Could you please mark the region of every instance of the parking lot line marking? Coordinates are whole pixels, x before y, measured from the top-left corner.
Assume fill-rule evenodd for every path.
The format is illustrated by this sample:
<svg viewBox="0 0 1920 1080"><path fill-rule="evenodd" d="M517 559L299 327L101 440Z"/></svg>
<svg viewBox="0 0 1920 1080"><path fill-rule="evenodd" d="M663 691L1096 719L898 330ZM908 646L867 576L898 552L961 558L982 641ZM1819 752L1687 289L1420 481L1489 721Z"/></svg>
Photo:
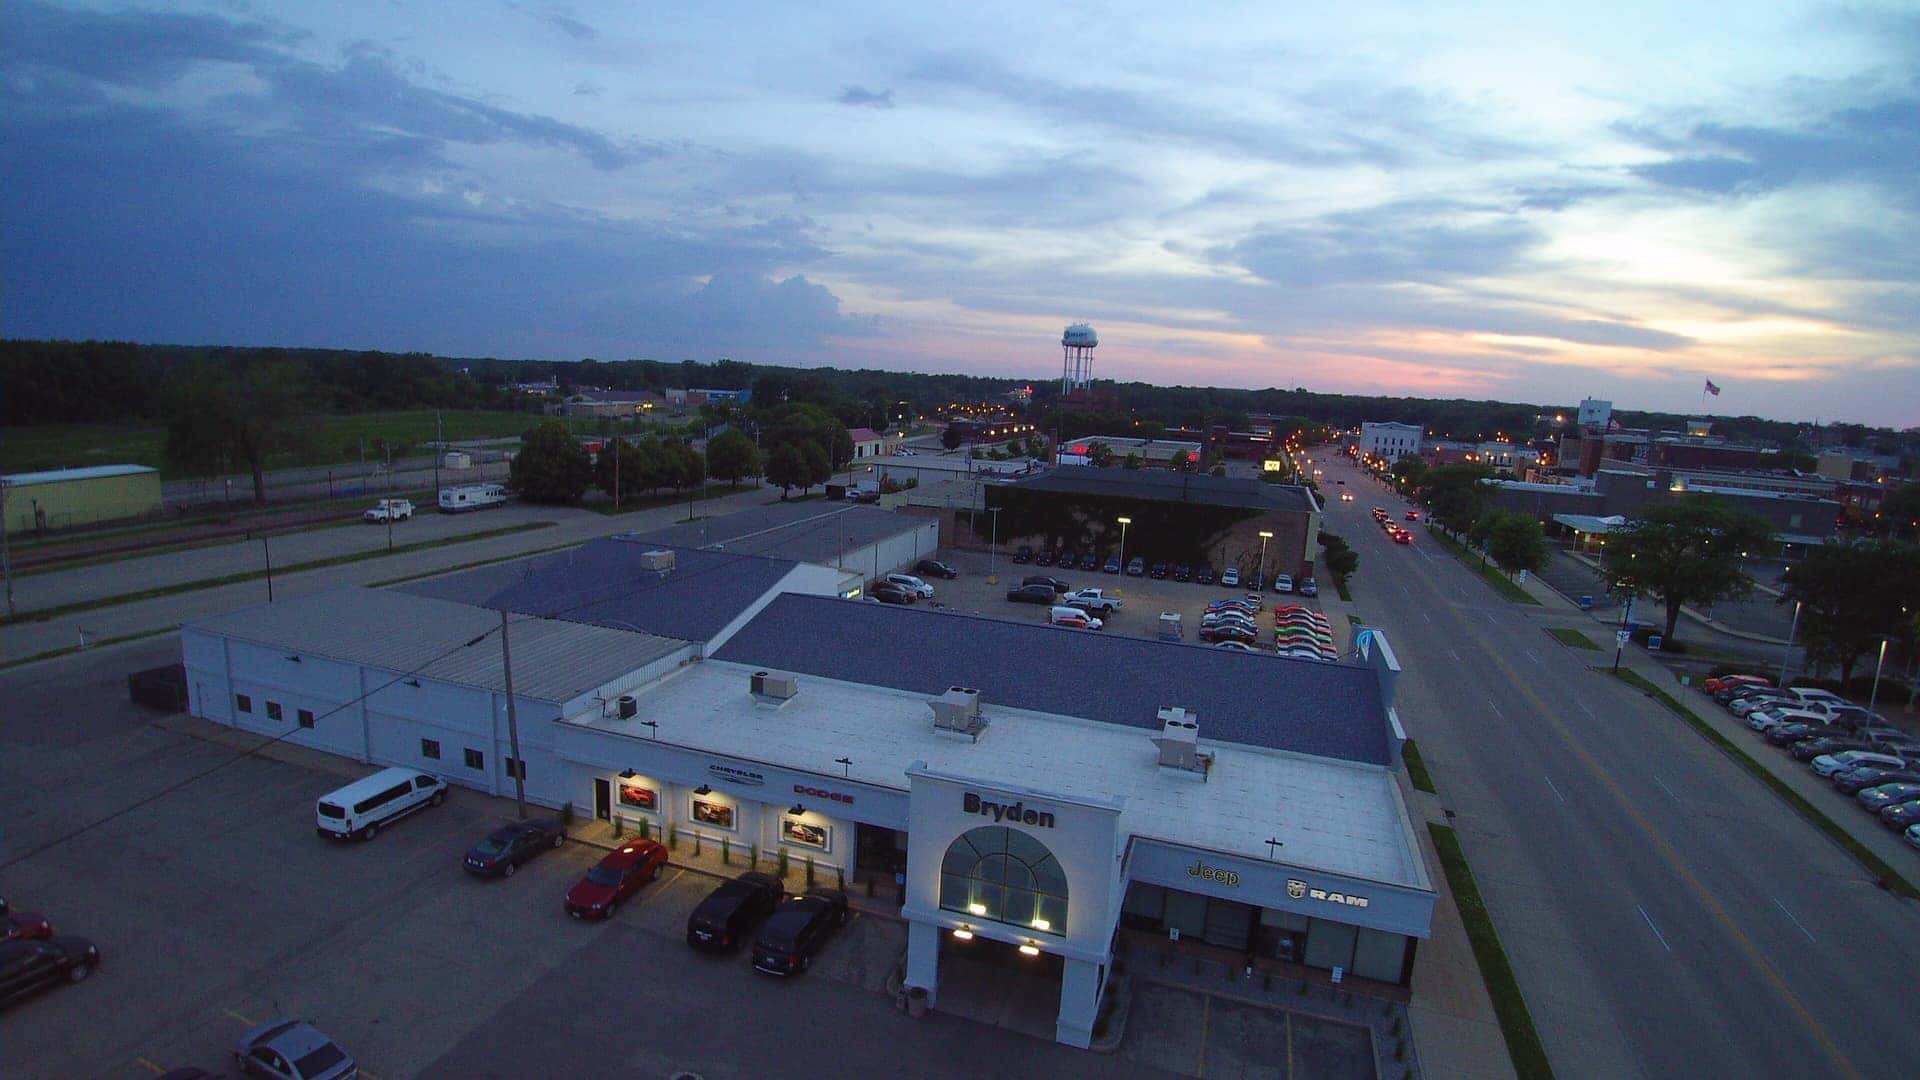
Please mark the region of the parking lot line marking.
<svg viewBox="0 0 1920 1080"><path fill-rule="evenodd" d="M256 1022L249 1019L233 1010L224 1010L227 1015L251 1027L256 1026Z"/></svg>
<svg viewBox="0 0 1920 1080"><path fill-rule="evenodd" d="M149 1069L156 1074L163 1074L166 1070L144 1057L136 1057L136 1062L141 1065Z"/></svg>
<svg viewBox="0 0 1920 1080"><path fill-rule="evenodd" d="M1774 898L1773 903L1780 909L1802 934L1806 936L1810 943L1817 943L1814 937L1780 900Z"/></svg>
<svg viewBox="0 0 1920 1080"><path fill-rule="evenodd" d="M1643 907L1636 904L1637 909L1662 946L1665 951L1671 953L1672 951L1666 940Z"/></svg>
<svg viewBox="0 0 1920 1080"><path fill-rule="evenodd" d="M1421 614L1423 619L1430 623L1433 621L1430 614L1422 609Z"/></svg>
<svg viewBox="0 0 1920 1080"><path fill-rule="evenodd" d="M1566 801L1563 795L1553 783L1550 777L1544 777L1546 783L1560 801L1565 805Z"/></svg>
<svg viewBox="0 0 1920 1080"><path fill-rule="evenodd" d="M1203 1012L1196 1066L1196 1077L1201 1078L1205 1077L1206 1045L1210 1015L1211 994L1205 994L1203 998Z"/></svg>
<svg viewBox="0 0 1920 1080"><path fill-rule="evenodd" d="M1589 719L1593 720L1597 720L1597 716L1592 711L1583 701L1576 701L1577 706L1586 714Z"/></svg>
<svg viewBox="0 0 1920 1080"><path fill-rule="evenodd" d="M1457 652L1450 647L1447 650L1449 655L1456 663L1460 662L1460 658Z"/></svg>
<svg viewBox="0 0 1920 1080"><path fill-rule="evenodd" d="M1496 715L1504 718L1504 715L1499 708L1496 702L1490 697L1488 701L1489 706Z"/></svg>
<svg viewBox="0 0 1920 1080"><path fill-rule="evenodd" d="M1675 801L1679 801L1677 794L1656 775L1653 775L1654 782Z"/></svg>
<svg viewBox="0 0 1920 1080"><path fill-rule="evenodd" d="M1541 658L1531 650L1523 650L1525 654L1534 664L1542 664Z"/></svg>

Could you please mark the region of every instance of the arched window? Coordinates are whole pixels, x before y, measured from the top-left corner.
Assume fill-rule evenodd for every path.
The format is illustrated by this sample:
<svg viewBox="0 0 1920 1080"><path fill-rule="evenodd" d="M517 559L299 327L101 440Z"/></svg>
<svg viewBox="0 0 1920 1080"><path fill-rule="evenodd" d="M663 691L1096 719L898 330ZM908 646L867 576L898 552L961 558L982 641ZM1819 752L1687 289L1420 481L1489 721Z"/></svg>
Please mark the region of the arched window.
<svg viewBox="0 0 1920 1080"><path fill-rule="evenodd" d="M944 857L941 871L940 908L975 918L1009 924L1030 932L1065 935L1068 893L1067 877L1054 855L1033 835L1003 826L985 826L968 831L951 844Z"/></svg>

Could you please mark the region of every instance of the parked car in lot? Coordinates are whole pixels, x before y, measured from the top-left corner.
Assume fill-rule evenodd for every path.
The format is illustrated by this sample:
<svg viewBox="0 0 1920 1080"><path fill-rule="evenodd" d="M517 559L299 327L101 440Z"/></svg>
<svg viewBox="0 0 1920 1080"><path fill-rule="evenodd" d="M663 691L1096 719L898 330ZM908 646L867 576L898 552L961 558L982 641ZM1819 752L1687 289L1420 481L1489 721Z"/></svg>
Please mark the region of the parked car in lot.
<svg viewBox="0 0 1920 1080"><path fill-rule="evenodd" d="M1815 725L1802 722L1781 724L1764 733L1764 737L1770 744L1783 748L1810 737L1816 737L1821 733Z"/></svg>
<svg viewBox="0 0 1920 1080"><path fill-rule="evenodd" d="M1050 586L1035 584L1019 585L1006 592L1006 599L1013 602L1053 605L1058 596Z"/></svg>
<svg viewBox="0 0 1920 1080"><path fill-rule="evenodd" d="M1282 573L1276 577L1273 584L1274 593L1290 594L1295 591L1294 583L1291 575Z"/></svg>
<svg viewBox="0 0 1920 1080"><path fill-rule="evenodd" d="M343 1080L357 1075L357 1067L353 1059L333 1041L306 1022L282 1017L255 1028L241 1037L233 1052L236 1064L245 1075L275 1078L279 1080Z"/></svg>
<svg viewBox="0 0 1920 1080"><path fill-rule="evenodd" d="M1104 625L1103 621L1078 608L1059 606L1050 608L1047 621L1052 625L1087 630L1098 630Z"/></svg>
<svg viewBox="0 0 1920 1080"><path fill-rule="evenodd" d="M1050 566L1054 565L1056 557L1054 552L1050 549L1042 548L1033 555L1032 559L1034 565L1041 566Z"/></svg>
<svg viewBox="0 0 1920 1080"><path fill-rule="evenodd" d="M1783 705L1790 707L1797 707L1797 701L1781 693L1757 692L1737 697L1729 703L1728 708L1733 715L1743 718L1755 709Z"/></svg>
<svg viewBox="0 0 1920 1080"><path fill-rule="evenodd" d="M915 575L895 572L884 575L882 580L913 592L919 599L930 599L935 595L933 586Z"/></svg>
<svg viewBox="0 0 1920 1080"><path fill-rule="evenodd" d="M1912 800L1885 807L1879 811L1878 816L1881 822L1887 826L1903 832L1920 822L1920 800Z"/></svg>
<svg viewBox="0 0 1920 1080"><path fill-rule="evenodd" d="M1223 586L1236 587L1240 584L1240 573L1237 567L1229 567L1223 571L1220 578L1220 582Z"/></svg>
<svg viewBox="0 0 1920 1080"><path fill-rule="evenodd" d="M0 941L37 940L52 938L55 932L53 925L44 915L34 912L12 910L4 899L0 899Z"/></svg>
<svg viewBox="0 0 1920 1080"><path fill-rule="evenodd" d="M1035 555L1034 549L1029 545L1022 544L1013 552L1012 561L1016 564L1027 564L1033 562Z"/></svg>
<svg viewBox="0 0 1920 1080"><path fill-rule="evenodd" d="M1060 596L1059 603L1066 606L1079 608L1104 617L1109 617L1124 604L1123 600L1102 588L1084 588L1079 590L1066 593Z"/></svg>
<svg viewBox="0 0 1920 1080"><path fill-rule="evenodd" d="M585 876L567 892L564 903L565 912L576 918L611 919L620 902L654 879L667 861L668 851L664 845L649 839L633 839L625 842L589 870Z"/></svg>
<svg viewBox="0 0 1920 1080"><path fill-rule="evenodd" d="M1297 587L1297 591L1299 595L1310 597L1317 597L1318 588L1316 580L1311 577L1305 577L1299 583Z"/></svg>
<svg viewBox="0 0 1920 1080"><path fill-rule="evenodd" d="M565 843L565 828L558 818L543 818L509 824L496 829L466 853L461 864L470 874L486 877L498 876L511 877L516 873L518 865L528 861L547 851L560 848Z"/></svg>
<svg viewBox="0 0 1920 1080"><path fill-rule="evenodd" d="M1038 585L1047 587L1056 593L1063 593L1070 590L1071 586L1064 580L1045 575L1031 575L1023 578L1021 585Z"/></svg>
<svg viewBox="0 0 1920 1080"><path fill-rule="evenodd" d="M801 896L791 896L782 901L763 925L753 945L752 964L755 969L767 974L790 975L806 971L813 958L832 935L848 919L848 903L845 894L837 890L816 888Z"/></svg>
<svg viewBox="0 0 1920 1080"><path fill-rule="evenodd" d="M1196 568L1194 578L1195 582L1204 585L1212 585L1216 580L1216 572L1209 564L1201 564Z"/></svg>
<svg viewBox="0 0 1920 1080"><path fill-rule="evenodd" d="M1120 574L1123 568L1120 560L1116 557L1108 557L1104 562L1102 566L1102 572L1109 574Z"/></svg>
<svg viewBox="0 0 1920 1080"><path fill-rule="evenodd" d="M1920 850L1920 824L1909 826L1902 834L1905 842L1910 846Z"/></svg>
<svg viewBox="0 0 1920 1080"><path fill-rule="evenodd" d="M1860 749L1816 756L1809 762L1816 775L1829 778L1837 771L1858 767L1901 768L1906 764L1903 759L1895 755Z"/></svg>
<svg viewBox="0 0 1920 1080"><path fill-rule="evenodd" d="M1150 575L1153 579L1160 580L1167 578L1169 573L1169 564L1164 561L1156 561L1151 566L1150 571Z"/></svg>
<svg viewBox="0 0 1920 1080"><path fill-rule="evenodd" d="M958 569L949 564L935 559L922 559L915 566L915 574L948 579L956 579L959 575Z"/></svg>
<svg viewBox="0 0 1920 1080"><path fill-rule="evenodd" d="M1857 792L1855 797L1859 805L1868 811L1876 813L1885 807L1920 799L1920 781L1908 781L1876 785Z"/></svg>
<svg viewBox="0 0 1920 1080"><path fill-rule="evenodd" d="M415 514L415 505L408 499L382 499L374 506L363 513L363 521L370 523L386 523L390 521L402 521L410 519Z"/></svg>
<svg viewBox="0 0 1920 1080"><path fill-rule="evenodd" d="M1259 651L1252 646L1237 640L1222 640L1213 643L1213 647L1232 651L1249 652Z"/></svg>
<svg viewBox="0 0 1920 1080"><path fill-rule="evenodd" d="M1753 696L1776 699L1785 697L1785 693L1777 688L1755 684L1738 684L1731 686L1724 686L1711 694L1721 705L1730 705L1734 701Z"/></svg>
<svg viewBox="0 0 1920 1080"><path fill-rule="evenodd" d="M1078 563L1079 569L1085 572L1091 572L1100 569L1100 560L1093 552L1087 552L1082 554Z"/></svg>
<svg viewBox="0 0 1920 1080"><path fill-rule="evenodd" d="M752 930L773 912L783 897L784 887L778 878L763 872L748 872L718 885L689 915L686 928L686 943L697 949L716 952L729 950L747 939Z"/></svg>
<svg viewBox="0 0 1920 1080"><path fill-rule="evenodd" d="M1175 565L1173 572L1173 579L1178 582L1187 582L1191 580L1193 575L1193 570L1191 565L1183 562Z"/></svg>
<svg viewBox="0 0 1920 1080"><path fill-rule="evenodd" d="M48 938L21 938L0 943L0 1006L12 1004L61 983L83 981L99 963L99 951L93 943L82 937L62 935Z"/></svg>
<svg viewBox="0 0 1920 1080"><path fill-rule="evenodd" d="M1906 783L1920 783L1920 770L1911 767L1896 769L1865 766L1838 771L1829 778L1836 790L1849 795L1856 795L1862 791L1873 788Z"/></svg>
<svg viewBox="0 0 1920 1080"><path fill-rule="evenodd" d="M1847 751L1865 749L1865 744L1853 739L1842 736L1822 734L1816 734L1810 737L1801 739L1795 742L1788 748L1788 752L1795 760L1810 764L1815 758Z"/></svg>
<svg viewBox="0 0 1920 1080"><path fill-rule="evenodd" d="M1828 727L1825 717L1800 710L1777 706L1773 708L1756 708L1746 714L1746 723L1749 728L1763 733L1784 723L1806 723L1818 729Z"/></svg>
<svg viewBox="0 0 1920 1080"><path fill-rule="evenodd" d="M1128 561L1125 571L1128 576L1141 577L1146 576L1147 568L1144 558L1137 556Z"/></svg>
<svg viewBox="0 0 1920 1080"><path fill-rule="evenodd" d="M1197 634L1201 642L1237 641L1251 645L1256 643L1258 639L1257 631L1250 627L1243 627L1230 623L1202 626Z"/></svg>
<svg viewBox="0 0 1920 1080"><path fill-rule="evenodd" d="M1724 689L1741 686L1762 686L1769 687L1773 685L1772 680L1764 676L1745 674L1731 674L1706 679L1701 685L1704 692L1713 695Z"/></svg>
<svg viewBox="0 0 1920 1080"><path fill-rule="evenodd" d="M869 595L884 603L904 605L910 605L918 599L917 593L902 586L883 580L874 584L870 591Z"/></svg>
<svg viewBox="0 0 1920 1080"><path fill-rule="evenodd" d="M1421 520L1421 512L1416 509L1408 509L1404 515L1404 520L1412 522L1417 522Z"/></svg>

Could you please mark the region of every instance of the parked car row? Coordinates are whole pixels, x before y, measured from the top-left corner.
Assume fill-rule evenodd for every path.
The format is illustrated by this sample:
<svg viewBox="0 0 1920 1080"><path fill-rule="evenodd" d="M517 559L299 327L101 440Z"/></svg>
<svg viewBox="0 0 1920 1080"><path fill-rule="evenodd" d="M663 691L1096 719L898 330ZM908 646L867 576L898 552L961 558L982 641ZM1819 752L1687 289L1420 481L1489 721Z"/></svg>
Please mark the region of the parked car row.
<svg viewBox="0 0 1920 1080"><path fill-rule="evenodd" d="M1299 605L1280 605L1272 613L1274 646L1278 655L1304 659L1333 660L1338 658L1329 623L1323 614ZM1198 636L1200 640L1224 648L1251 650L1260 640L1261 597L1257 593L1241 598L1211 600L1203 614Z"/></svg>
<svg viewBox="0 0 1920 1080"><path fill-rule="evenodd" d="M933 586L917 575L897 572L887 574L875 580L867 591L869 596L883 603L906 605L921 600L931 600L935 594ZM947 564L929 559L920 561L916 567L918 571L948 578L958 577L958 572Z"/></svg>
<svg viewBox="0 0 1920 1080"><path fill-rule="evenodd" d="M1876 814L1884 825L1901 831L1907 844L1920 849L1920 740L1893 727L1881 717L1826 690L1810 687L1776 687L1761 676L1731 676L1707 680L1702 687L1762 738L1807 765L1815 775L1828 779L1837 791L1854 796L1860 808Z"/></svg>
<svg viewBox="0 0 1920 1080"><path fill-rule="evenodd" d="M1218 571L1209 564L1173 563L1166 561L1148 562L1143 556L1134 556L1123 565L1118 558L1095 552L1077 552L1071 548L1035 550L1031 545L1021 545L1013 552L1012 561L1017 564L1117 574L1211 585L1216 583L1230 587L1265 588L1265 582L1253 580L1237 566ZM1297 590L1291 575L1280 574L1272 582L1274 592L1289 593ZM1301 579L1298 589L1303 595L1318 595L1313 578Z"/></svg>

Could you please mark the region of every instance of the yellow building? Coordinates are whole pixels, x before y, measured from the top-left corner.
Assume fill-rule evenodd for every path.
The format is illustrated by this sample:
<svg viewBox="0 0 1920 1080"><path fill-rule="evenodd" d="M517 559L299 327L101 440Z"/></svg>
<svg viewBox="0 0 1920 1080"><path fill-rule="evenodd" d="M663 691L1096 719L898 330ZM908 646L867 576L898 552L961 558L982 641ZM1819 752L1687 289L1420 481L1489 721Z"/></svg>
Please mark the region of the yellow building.
<svg viewBox="0 0 1920 1080"><path fill-rule="evenodd" d="M70 528L96 523L158 514L162 507L162 486L157 469L135 465L110 465L15 474L0 477L4 485L4 528L9 534Z"/></svg>

